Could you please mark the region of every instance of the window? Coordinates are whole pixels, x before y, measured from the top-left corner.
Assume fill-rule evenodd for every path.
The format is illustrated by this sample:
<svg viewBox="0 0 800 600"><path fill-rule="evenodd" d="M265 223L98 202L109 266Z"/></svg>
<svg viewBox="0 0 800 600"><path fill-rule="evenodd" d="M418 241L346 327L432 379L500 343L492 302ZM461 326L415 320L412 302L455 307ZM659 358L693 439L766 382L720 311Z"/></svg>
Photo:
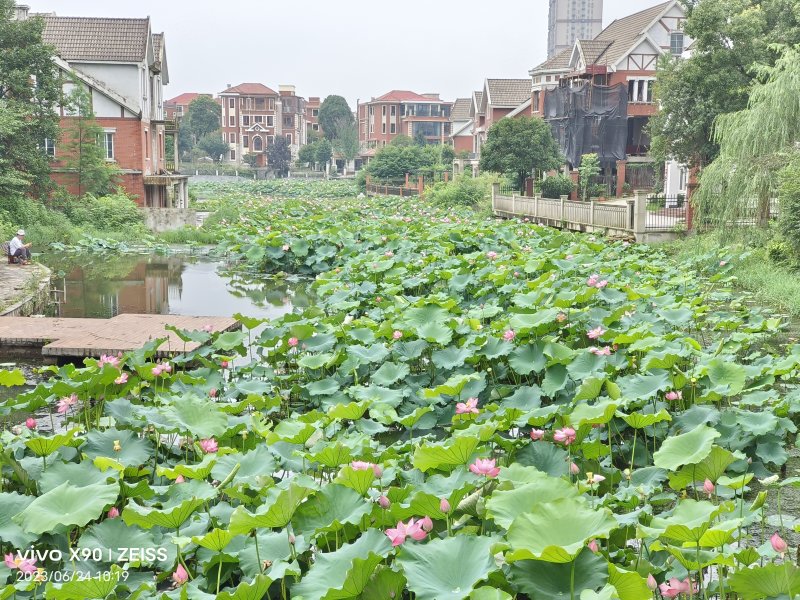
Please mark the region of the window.
<svg viewBox="0 0 800 600"><path fill-rule="evenodd" d="M539 112L540 106L540 93L541 92L537 91L533 93L533 112Z"/></svg>
<svg viewBox="0 0 800 600"><path fill-rule="evenodd" d="M683 54L684 48L684 36L683 32L676 31L671 33L670 40L670 48L671 54L675 56L679 56Z"/></svg>
<svg viewBox="0 0 800 600"><path fill-rule="evenodd" d="M55 142L53 139L45 138L44 143L44 149L47 156L54 158L55 156Z"/></svg>
<svg viewBox="0 0 800 600"><path fill-rule="evenodd" d="M236 152L233 148L231 151L230 149L230 159L231 161L235 161L236 159Z"/></svg>
<svg viewBox="0 0 800 600"><path fill-rule="evenodd" d="M269 101L269 110L274 110L275 108L275 100L274 98L270 98Z"/></svg>
<svg viewBox="0 0 800 600"><path fill-rule="evenodd" d="M106 160L114 160L114 139L115 135L114 132L108 132L104 132L102 139L103 141L103 147L105 155Z"/></svg>
<svg viewBox="0 0 800 600"><path fill-rule="evenodd" d="M237 134L235 133L231 133L230 136L230 143L235 144L236 144L237 140Z"/></svg>
<svg viewBox="0 0 800 600"><path fill-rule="evenodd" d="M180 116L182 116L184 111L183 112L183 107L182 105L178 105L176 109L176 113Z"/></svg>
<svg viewBox="0 0 800 600"><path fill-rule="evenodd" d="M396 125L395 123L391 123L390 126L390 132L391 134L395 134L396 132Z"/></svg>
<svg viewBox="0 0 800 600"><path fill-rule="evenodd" d="M253 99L249 97L247 99L246 97L245 105L248 110L252 110L253 104Z"/></svg>
<svg viewBox="0 0 800 600"><path fill-rule="evenodd" d="M396 116L396 106L392 105L390 108L390 116L392 116L392 117Z"/></svg>
<svg viewBox="0 0 800 600"><path fill-rule="evenodd" d="M272 116L267 116L266 119L266 125L269 127L273 127L274 125L274 117Z"/></svg>
<svg viewBox="0 0 800 600"><path fill-rule="evenodd" d="M317 124L312 124L312 130L317 131L319 131L319 125Z"/></svg>
<svg viewBox="0 0 800 600"><path fill-rule="evenodd" d="M236 125L236 120L235 116L231 115L229 117L229 126L231 127L235 127Z"/></svg>
<svg viewBox="0 0 800 600"><path fill-rule="evenodd" d="M149 159L150 157L150 149L149 136L149 132L146 128L144 131L145 141L145 158Z"/></svg>
<svg viewBox="0 0 800 600"><path fill-rule="evenodd" d="M256 115L255 118L255 123L260 124L262 124L264 120L264 117L260 115Z"/></svg>
<svg viewBox="0 0 800 600"><path fill-rule="evenodd" d="M386 117L386 107L384 104L382 107L382 116Z"/></svg>
<svg viewBox="0 0 800 600"><path fill-rule="evenodd" d="M291 133L287 133L285 137L289 144L291 145L292 143L293 138Z"/></svg>
<svg viewBox="0 0 800 600"><path fill-rule="evenodd" d="M247 135L243 135L242 140L242 144L243 148L248 148L249 146L249 136Z"/></svg>
<svg viewBox="0 0 800 600"><path fill-rule="evenodd" d="M382 123L382 133L385 134L386 132L386 124L384 123Z"/></svg>
<svg viewBox="0 0 800 600"><path fill-rule="evenodd" d="M312 116L314 117L318 117L319 114L319 110L317 109L312 109Z"/></svg>
<svg viewBox="0 0 800 600"><path fill-rule="evenodd" d="M260 136L254 136L253 139L253 151L256 152L260 152L263 150L263 146L262 139Z"/></svg>
<svg viewBox="0 0 800 600"><path fill-rule="evenodd" d="M293 127L294 122L294 118L291 116L284 116L283 121L283 126L286 127Z"/></svg>
<svg viewBox="0 0 800 600"><path fill-rule="evenodd" d="M243 126L247 127L250 126L250 116L249 116L246 115L242 117L242 122Z"/></svg>
<svg viewBox="0 0 800 600"><path fill-rule="evenodd" d="M229 98L229 108L231 109L235 109L235 98Z"/></svg>
<svg viewBox="0 0 800 600"><path fill-rule="evenodd" d="M267 137L267 144L268 146L273 144L274 142L274 136L270 135L268 136Z"/></svg>
<svg viewBox="0 0 800 600"><path fill-rule="evenodd" d="M255 109L258 110L265 110L266 102L265 103L265 98L261 97L255 99Z"/></svg>

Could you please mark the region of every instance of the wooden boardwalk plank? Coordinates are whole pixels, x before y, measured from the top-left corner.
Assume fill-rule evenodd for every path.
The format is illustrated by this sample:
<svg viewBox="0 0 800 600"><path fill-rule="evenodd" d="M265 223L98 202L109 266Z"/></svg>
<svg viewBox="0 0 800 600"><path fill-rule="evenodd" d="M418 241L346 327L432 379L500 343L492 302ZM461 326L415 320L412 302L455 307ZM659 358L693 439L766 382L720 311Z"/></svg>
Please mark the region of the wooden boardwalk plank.
<svg viewBox="0 0 800 600"><path fill-rule="evenodd" d="M201 330L209 327L214 333L238 329L242 326L234 318L216 317L200 317L169 315L122 314L110 319L12 317L0 318L0 347L29 346L42 346L42 354L46 356L97 357L103 354L122 352L139 349L152 340L159 338L167 338L166 342L159 348L158 355L165 356L193 350L199 345L194 342L184 343L177 335L164 329L167 324L186 330Z"/></svg>

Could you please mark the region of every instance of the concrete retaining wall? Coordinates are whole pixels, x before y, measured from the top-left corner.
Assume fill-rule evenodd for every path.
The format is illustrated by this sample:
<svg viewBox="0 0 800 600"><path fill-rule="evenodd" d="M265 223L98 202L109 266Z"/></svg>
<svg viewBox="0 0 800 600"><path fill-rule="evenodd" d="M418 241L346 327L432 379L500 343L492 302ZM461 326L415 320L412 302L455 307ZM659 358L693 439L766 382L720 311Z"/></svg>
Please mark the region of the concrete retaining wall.
<svg viewBox="0 0 800 600"><path fill-rule="evenodd" d="M145 224L152 232L159 233L179 229L187 225L194 227L197 225L197 212L193 209L169 208L155 208L145 207L141 208L144 218Z"/></svg>
<svg viewBox="0 0 800 600"><path fill-rule="evenodd" d="M34 264L31 272L30 283L24 293L9 306L0 311L0 317L5 316L23 316L40 315L46 313L51 301L50 294L51 271L40 264ZM28 267L12 267L15 268L30 268Z"/></svg>

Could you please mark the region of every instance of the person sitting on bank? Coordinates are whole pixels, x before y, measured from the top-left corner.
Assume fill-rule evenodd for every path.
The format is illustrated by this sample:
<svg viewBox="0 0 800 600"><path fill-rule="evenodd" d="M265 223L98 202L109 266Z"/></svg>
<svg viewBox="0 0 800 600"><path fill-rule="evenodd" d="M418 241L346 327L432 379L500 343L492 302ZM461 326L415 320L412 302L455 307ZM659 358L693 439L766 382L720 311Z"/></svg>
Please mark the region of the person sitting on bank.
<svg viewBox="0 0 800 600"><path fill-rule="evenodd" d="M9 243L9 255L19 260L20 264L25 265L29 262L31 257L30 248L33 243L24 243L25 231L21 228L17 233L17 234Z"/></svg>

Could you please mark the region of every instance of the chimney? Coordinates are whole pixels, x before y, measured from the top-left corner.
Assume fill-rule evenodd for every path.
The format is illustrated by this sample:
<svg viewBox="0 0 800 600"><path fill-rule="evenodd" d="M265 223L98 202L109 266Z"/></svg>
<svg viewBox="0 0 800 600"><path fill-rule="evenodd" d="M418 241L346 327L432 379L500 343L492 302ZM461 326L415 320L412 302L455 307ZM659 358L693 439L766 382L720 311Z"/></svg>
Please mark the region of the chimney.
<svg viewBox="0 0 800 600"><path fill-rule="evenodd" d="M296 87L293 85L279 85L279 95L283 97L284 96L296 96Z"/></svg>
<svg viewBox="0 0 800 600"><path fill-rule="evenodd" d="M15 13L14 18L19 21L23 21L28 19L30 7L27 5L15 5Z"/></svg>

